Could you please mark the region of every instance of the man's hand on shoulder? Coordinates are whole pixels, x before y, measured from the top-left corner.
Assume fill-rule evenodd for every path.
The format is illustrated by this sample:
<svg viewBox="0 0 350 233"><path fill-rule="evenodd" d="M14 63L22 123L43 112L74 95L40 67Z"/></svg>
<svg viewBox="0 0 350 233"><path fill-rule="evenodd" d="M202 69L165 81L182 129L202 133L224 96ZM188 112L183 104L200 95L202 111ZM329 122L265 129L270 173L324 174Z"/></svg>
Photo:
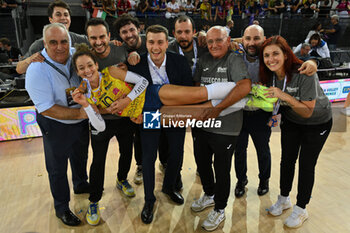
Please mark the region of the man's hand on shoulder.
<svg viewBox="0 0 350 233"><path fill-rule="evenodd" d="M317 71L317 65L315 61L313 60L307 60L309 61L305 61L298 70L299 72L300 70L300 74L304 74L308 76L310 76L314 75Z"/></svg>
<svg viewBox="0 0 350 233"><path fill-rule="evenodd" d="M123 45L123 42L116 40L111 40L110 42L114 44L115 46L119 47Z"/></svg>

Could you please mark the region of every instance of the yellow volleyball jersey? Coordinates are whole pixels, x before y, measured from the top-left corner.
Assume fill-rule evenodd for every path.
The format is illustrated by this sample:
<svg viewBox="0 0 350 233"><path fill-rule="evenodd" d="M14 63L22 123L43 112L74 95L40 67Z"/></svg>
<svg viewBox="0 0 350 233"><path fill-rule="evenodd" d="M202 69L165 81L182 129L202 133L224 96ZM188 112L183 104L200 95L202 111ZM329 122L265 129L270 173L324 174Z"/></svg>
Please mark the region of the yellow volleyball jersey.
<svg viewBox="0 0 350 233"><path fill-rule="evenodd" d="M107 67L101 71L102 76L99 82L100 82L99 87L90 91L90 97L88 98L88 102L102 108L107 108L116 100L121 97L127 96L133 88L134 85L125 82L119 79L115 78L111 76ZM145 90L125 108L122 112L118 112L117 115L125 117L138 117L142 112L143 107L145 100Z"/></svg>

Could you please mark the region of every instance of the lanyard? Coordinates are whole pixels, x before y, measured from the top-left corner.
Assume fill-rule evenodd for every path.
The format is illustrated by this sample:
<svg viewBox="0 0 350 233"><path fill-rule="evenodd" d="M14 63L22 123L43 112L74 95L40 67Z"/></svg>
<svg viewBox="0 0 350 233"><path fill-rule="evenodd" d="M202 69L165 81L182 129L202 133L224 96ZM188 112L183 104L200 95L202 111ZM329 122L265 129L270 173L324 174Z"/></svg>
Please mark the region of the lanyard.
<svg viewBox="0 0 350 233"><path fill-rule="evenodd" d="M280 100L279 98L275 105L274 106L273 111L273 115L277 115L280 105ZM287 78L285 75L284 80L284 82L282 92L284 92L286 87L286 82ZM277 86L276 85L276 77L274 74L273 81L273 87Z"/></svg>
<svg viewBox="0 0 350 233"><path fill-rule="evenodd" d="M193 38L193 44L194 58L194 62L192 68L192 75L193 77L195 72L197 61L197 57L198 55L196 42ZM180 46L179 47L179 51L180 55L183 55L184 57L184 54Z"/></svg>
<svg viewBox="0 0 350 233"><path fill-rule="evenodd" d="M66 78L69 84L70 87L71 85L70 80L72 76L73 70L72 64L71 63L70 70L70 77L68 77L65 73L52 63L48 60L45 58L44 62L51 66L54 69Z"/></svg>
<svg viewBox="0 0 350 233"><path fill-rule="evenodd" d="M161 80L162 80L163 84L168 84L170 83L166 73L165 71L165 75L164 77L160 74L158 70L155 66L151 59L150 60L150 55L148 55L148 59L154 71Z"/></svg>

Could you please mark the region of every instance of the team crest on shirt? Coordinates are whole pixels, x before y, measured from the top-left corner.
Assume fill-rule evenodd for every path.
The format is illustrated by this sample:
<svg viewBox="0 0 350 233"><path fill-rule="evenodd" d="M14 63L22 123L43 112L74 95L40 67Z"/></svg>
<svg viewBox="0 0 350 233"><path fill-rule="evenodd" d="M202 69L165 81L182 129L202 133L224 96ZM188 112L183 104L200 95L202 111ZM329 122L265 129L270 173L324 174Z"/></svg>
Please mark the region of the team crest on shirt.
<svg viewBox="0 0 350 233"><path fill-rule="evenodd" d="M218 67L217 69L217 73L226 73L227 72L227 68L225 67Z"/></svg>

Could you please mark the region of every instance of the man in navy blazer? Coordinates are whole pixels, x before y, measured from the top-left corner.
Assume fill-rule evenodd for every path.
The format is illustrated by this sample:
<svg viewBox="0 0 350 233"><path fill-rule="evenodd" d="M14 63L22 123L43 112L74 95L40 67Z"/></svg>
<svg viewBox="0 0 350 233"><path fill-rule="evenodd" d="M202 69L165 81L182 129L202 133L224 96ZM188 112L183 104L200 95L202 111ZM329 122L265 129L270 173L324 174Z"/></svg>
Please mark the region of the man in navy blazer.
<svg viewBox="0 0 350 233"><path fill-rule="evenodd" d="M137 73L144 77L149 81L149 85L153 85L170 83L171 84L192 86L192 79L191 70L185 57L171 52L166 52L168 45L168 33L167 29L159 25L151 25L146 32L146 44L148 53L142 55L139 63L135 66L128 66L129 70ZM144 181L145 203L141 214L141 218L144 223L151 223L153 219L153 207L156 199L154 195L155 175L155 170L154 166L156 158L160 135L160 130L141 128L142 160L142 168ZM163 182L162 192L166 194L173 201L178 204L183 204L184 200L181 194L175 190L175 184L180 179L179 174L183 158L185 132L186 128L167 128L165 130L168 141L170 155L168 159ZM158 109L147 109L156 111Z"/></svg>

